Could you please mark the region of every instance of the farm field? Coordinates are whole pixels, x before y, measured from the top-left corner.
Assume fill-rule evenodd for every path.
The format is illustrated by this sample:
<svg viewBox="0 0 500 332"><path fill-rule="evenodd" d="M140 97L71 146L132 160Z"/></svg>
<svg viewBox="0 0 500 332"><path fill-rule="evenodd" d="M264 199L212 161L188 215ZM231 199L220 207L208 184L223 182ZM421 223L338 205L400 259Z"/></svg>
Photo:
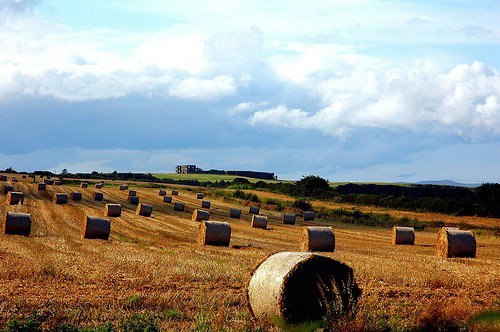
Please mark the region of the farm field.
<svg viewBox="0 0 500 332"><path fill-rule="evenodd" d="M192 210L201 206L195 192L204 190L182 186L164 186L164 188L180 188L180 195L173 200L186 203L186 212L174 212L172 205L164 203L156 188L137 188L141 202L154 206L151 218L135 215L135 207L127 202L127 191L121 191L114 187L103 187L104 201L100 202L92 200L93 187L82 189L75 186L47 186L47 191L38 191L34 184L21 181L12 185L25 195L24 205L8 206L5 202L5 195L1 195L0 216L4 217L7 211L31 213L32 228L30 237L0 235L0 326L4 326L10 319L32 317L36 313L48 331L64 324L81 327L93 327L113 322L117 328L133 316L139 314L155 322L162 330L231 331L278 330L276 326L265 319L252 320L246 306L245 286L253 268L269 254L280 251L299 251L303 225L325 225L325 222L303 222L299 217L296 225L282 225L280 212L261 211L270 218L267 230L249 228L248 207L241 206L242 219L229 219L227 210L235 204L206 195L205 199L211 201L210 219L230 222L232 231L230 248L197 245L198 223L191 220ZM477 259L458 258L446 259L435 257L436 230L417 231L415 246L392 246L390 238L391 229L355 226L332 222L336 238L335 252L324 254L353 267L356 280L363 291L357 316L350 326L351 330L399 330L417 328L432 330L442 327L463 327L482 311L500 311L500 238L478 236ZM110 241L83 239L81 234L85 215L104 217L105 203L122 203L122 216L111 219ZM83 201L59 205L52 202L54 192L70 192L82 191ZM490 324L478 324L476 328L486 330L495 328Z"/></svg>

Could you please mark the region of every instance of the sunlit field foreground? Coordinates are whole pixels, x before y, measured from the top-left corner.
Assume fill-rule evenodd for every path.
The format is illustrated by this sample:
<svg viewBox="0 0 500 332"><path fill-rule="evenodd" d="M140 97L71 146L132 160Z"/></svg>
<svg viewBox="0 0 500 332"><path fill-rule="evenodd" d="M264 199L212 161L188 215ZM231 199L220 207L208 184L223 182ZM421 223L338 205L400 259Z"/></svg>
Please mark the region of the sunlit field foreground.
<svg viewBox="0 0 500 332"><path fill-rule="evenodd" d="M0 325L4 326L15 318L21 322L31 319L40 321L44 329L51 330L62 327L98 327L111 322L115 330L123 330L134 320L154 325L166 330L277 330L276 324L265 319L252 319L246 306L245 286L254 267L271 253L282 251L299 251L303 225L327 225L325 221L304 222L298 217L296 225L282 225L282 214L274 211L260 211L269 217L268 230L250 228L249 207L242 207L241 219L229 219L230 203L205 195L205 199L211 201L210 220L230 221L232 232L230 248L197 245L198 223L190 220L193 209L202 207L194 192L180 187L180 195L173 200L186 203L186 212L174 212L172 204L164 203L157 189L136 188L141 202L154 206L152 218L135 215L135 207L127 202L127 191L120 191L115 187L81 189L75 186L47 186L47 191L38 191L35 184L20 182L13 185L25 195L24 205L8 206L5 202L5 195L1 195L0 214L3 218L8 210L31 213L32 227L30 237L0 235ZM351 266L362 292L356 319L346 323L350 330L425 329L473 327L485 330L494 328L490 320L473 319L483 312L500 310L500 240L496 237L477 237L477 259L460 258L446 259L435 257L436 230L416 231L415 246L391 246L391 230L379 228L330 223L335 232L336 242L335 252L324 254ZM105 203L122 203L122 216L111 219L110 241L82 239L82 229L85 215L104 217ZM68 204L56 205L51 198L56 191L69 193L80 190L84 197L79 203L68 199ZM93 201L92 195L95 190L104 192L104 202Z"/></svg>

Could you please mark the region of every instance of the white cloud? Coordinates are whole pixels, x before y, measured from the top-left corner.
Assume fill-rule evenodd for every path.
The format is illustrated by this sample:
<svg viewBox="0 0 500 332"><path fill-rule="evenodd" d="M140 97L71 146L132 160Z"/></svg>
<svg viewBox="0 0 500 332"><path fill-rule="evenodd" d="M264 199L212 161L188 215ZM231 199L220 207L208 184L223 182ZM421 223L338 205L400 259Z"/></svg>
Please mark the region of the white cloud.
<svg viewBox="0 0 500 332"><path fill-rule="evenodd" d="M193 77L175 82L170 87L169 94L175 97L183 99L192 99L203 100L223 97L233 95L237 92L237 86L235 80L230 76L218 76L212 79L202 79Z"/></svg>

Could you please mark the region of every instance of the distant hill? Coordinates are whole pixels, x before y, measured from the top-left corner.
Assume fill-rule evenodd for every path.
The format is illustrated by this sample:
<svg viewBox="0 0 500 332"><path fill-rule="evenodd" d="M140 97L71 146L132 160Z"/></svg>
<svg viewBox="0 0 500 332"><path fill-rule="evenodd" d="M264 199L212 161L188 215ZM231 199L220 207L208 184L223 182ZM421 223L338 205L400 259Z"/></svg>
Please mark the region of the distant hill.
<svg viewBox="0 0 500 332"><path fill-rule="evenodd" d="M435 181L425 181L417 182L417 184L421 184L440 185L452 186L463 187L468 187L472 188L477 187L481 185L481 183L461 183L450 180L437 180Z"/></svg>

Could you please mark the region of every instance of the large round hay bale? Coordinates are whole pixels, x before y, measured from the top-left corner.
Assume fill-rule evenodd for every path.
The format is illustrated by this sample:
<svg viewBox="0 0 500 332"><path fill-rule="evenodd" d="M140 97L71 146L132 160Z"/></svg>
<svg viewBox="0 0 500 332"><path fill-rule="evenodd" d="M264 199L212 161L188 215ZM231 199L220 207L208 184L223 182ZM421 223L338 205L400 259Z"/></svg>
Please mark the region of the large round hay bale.
<svg viewBox="0 0 500 332"><path fill-rule="evenodd" d="M184 203L179 202L175 202L174 205L174 211L176 211L183 212L185 208L185 207Z"/></svg>
<svg viewBox="0 0 500 332"><path fill-rule="evenodd" d="M10 192L14 191L14 187L13 186L4 184L3 186L2 193L6 195L7 194Z"/></svg>
<svg viewBox="0 0 500 332"><path fill-rule="evenodd" d="M192 220L194 221L198 221L209 220L209 212L204 210L195 209L193 212L192 216Z"/></svg>
<svg viewBox="0 0 500 332"><path fill-rule="evenodd" d="M256 206L250 206L249 211L250 214L257 214L257 216L260 212L260 207Z"/></svg>
<svg viewBox="0 0 500 332"><path fill-rule="evenodd" d="M4 175L0 175L0 181L7 181L8 177L7 179L7 176Z"/></svg>
<svg viewBox="0 0 500 332"><path fill-rule="evenodd" d="M224 246L229 246L231 235L231 229L229 223L225 222L213 221L209 221L203 220L200 224L199 228L198 239L199 244L203 245Z"/></svg>
<svg viewBox="0 0 500 332"><path fill-rule="evenodd" d="M109 217L120 217L121 215L121 204L111 204L107 203L105 207L105 215Z"/></svg>
<svg viewBox="0 0 500 332"><path fill-rule="evenodd" d="M230 218L240 218L241 214L241 210L240 209L232 208L230 210Z"/></svg>
<svg viewBox="0 0 500 332"><path fill-rule="evenodd" d="M96 217L86 216L84 225L83 230L83 238L92 239L101 239L108 240L110 235L110 231L111 227L109 219L100 218Z"/></svg>
<svg viewBox="0 0 500 332"><path fill-rule="evenodd" d="M31 229L31 218L30 214L24 213L7 212L4 221L4 233L11 235L20 235L29 236Z"/></svg>
<svg viewBox="0 0 500 332"><path fill-rule="evenodd" d="M142 216L149 217L152 215L153 207L150 205L139 203L136 209L136 214Z"/></svg>
<svg viewBox="0 0 500 332"><path fill-rule="evenodd" d="M172 190L171 193L171 195L176 196L178 196L179 193L178 190Z"/></svg>
<svg viewBox="0 0 500 332"><path fill-rule="evenodd" d="M449 258L454 257L463 257L476 258L476 241L475 237L472 232L468 231L443 227L439 232L437 237L436 246L436 252L437 256Z"/></svg>
<svg viewBox="0 0 500 332"><path fill-rule="evenodd" d="M53 199L56 204L66 204L68 199L68 197L66 193L55 193L54 195L54 199Z"/></svg>
<svg viewBox="0 0 500 332"><path fill-rule="evenodd" d="M297 324L320 320L325 317L332 306L338 310L340 315L348 315L354 310L361 292L354 279L353 270L348 266L331 258L310 253L298 252L281 252L272 255L262 262L253 272L247 286L247 300L251 314L254 318L266 317L283 321L288 324Z"/></svg>
<svg viewBox="0 0 500 332"><path fill-rule="evenodd" d="M252 215L251 223L251 227L253 228L257 228L266 229L267 227L267 218L266 216L258 215L254 215L256 214Z"/></svg>
<svg viewBox="0 0 500 332"><path fill-rule="evenodd" d="M397 245L413 245L415 240L415 235L414 228L410 227L394 226L392 230L392 244Z"/></svg>
<svg viewBox="0 0 500 332"><path fill-rule="evenodd" d="M128 196L128 202L133 205L138 205L140 200L138 196Z"/></svg>
<svg viewBox="0 0 500 332"><path fill-rule="evenodd" d="M22 175L22 178L25 179L28 177L26 175Z"/></svg>
<svg viewBox="0 0 500 332"><path fill-rule="evenodd" d="M95 186L95 188L100 189L102 189L104 185L102 184L104 183L96 183Z"/></svg>
<svg viewBox="0 0 500 332"><path fill-rule="evenodd" d="M203 199L204 198L204 194L202 193L197 193L197 199Z"/></svg>
<svg viewBox="0 0 500 332"><path fill-rule="evenodd" d="M296 221L296 215L294 214L284 214L283 219L283 224L287 224L294 225Z"/></svg>
<svg viewBox="0 0 500 332"><path fill-rule="evenodd" d="M126 190L128 189L128 185L122 184L120 185L119 186L119 190L122 191Z"/></svg>
<svg viewBox="0 0 500 332"><path fill-rule="evenodd" d="M72 192L71 195L72 200L77 201L81 201L82 199L82 193L80 192Z"/></svg>
<svg viewBox="0 0 500 332"><path fill-rule="evenodd" d="M136 190L129 190L128 193L129 198L131 196L136 196L137 195Z"/></svg>
<svg viewBox="0 0 500 332"><path fill-rule="evenodd" d="M304 211L303 214L303 220L306 221L313 221L315 219L315 215L314 211Z"/></svg>
<svg viewBox="0 0 500 332"><path fill-rule="evenodd" d="M159 196L165 196L166 195L166 191L162 189L160 189L159 192Z"/></svg>
<svg viewBox="0 0 500 332"><path fill-rule="evenodd" d="M302 244L301 249L304 251L314 251L333 252L335 248L335 238L333 229L330 227L319 227L311 226L309 227L304 227L302 239Z"/></svg>
<svg viewBox="0 0 500 332"><path fill-rule="evenodd" d="M46 190L46 184L44 183L37 183L37 190L41 191L42 190Z"/></svg>
<svg viewBox="0 0 500 332"><path fill-rule="evenodd" d="M44 179L44 183L47 185L53 185L54 183L54 181L49 179Z"/></svg>
<svg viewBox="0 0 500 332"><path fill-rule="evenodd" d="M58 180L54 181L54 185L60 186L61 185L61 181L56 181Z"/></svg>
<svg viewBox="0 0 500 332"><path fill-rule="evenodd" d="M206 209L210 209L211 204L210 201L205 201L204 199L201 203L201 207Z"/></svg>
<svg viewBox="0 0 500 332"><path fill-rule="evenodd" d="M7 193L7 201L9 205L16 205L20 203L23 204L24 202L24 196L22 192L16 192L12 191Z"/></svg>
<svg viewBox="0 0 500 332"><path fill-rule="evenodd" d="M88 183L86 182L81 182L80 184L80 188L88 188Z"/></svg>
<svg viewBox="0 0 500 332"><path fill-rule="evenodd" d="M18 180L16 177L13 177L11 181L14 182L16 182L17 184Z"/></svg>
<svg viewBox="0 0 500 332"><path fill-rule="evenodd" d="M103 199L103 193L101 192L94 192L93 196L95 201L103 201L104 197Z"/></svg>
<svg viewBox="0 0 500 332"><path fill-rule="evenodd" d="M172 196L164 196L163 198L163 202L168 203L172 203Z"/></svg>

